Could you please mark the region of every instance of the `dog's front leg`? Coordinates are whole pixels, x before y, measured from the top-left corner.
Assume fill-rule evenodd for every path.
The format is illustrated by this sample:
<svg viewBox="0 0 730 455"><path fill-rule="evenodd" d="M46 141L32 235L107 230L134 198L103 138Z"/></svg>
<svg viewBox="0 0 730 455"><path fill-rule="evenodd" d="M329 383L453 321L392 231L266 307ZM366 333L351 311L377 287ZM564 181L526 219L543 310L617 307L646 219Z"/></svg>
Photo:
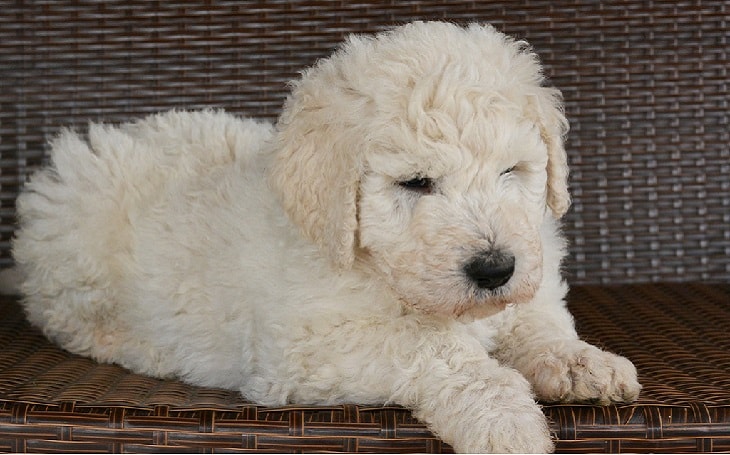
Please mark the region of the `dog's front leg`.
<svg viewBox="0 0 730 455"><path fill-rule="evenodd" d="M495 356L504 363L517 369L531 382L538 398L546 402L575 401L605 404L612 402L630 402L636 399L641 389L635 367L628 359L600 349L579 339L575 331L572 317L569 313L562 298L564 290L547 292L543 289L532 302L514 306L503 319L504 324L500 325Z"/></svg>
<svg viewBox="0 0 730 455"><path fill-rule="evenodd" d="M302 335L286 342L288 348L284 361L278 360L261 371L269 369L273 375L258 385L259 395L251 395L250 388L242 391L253 399L263 402L329 403L356 402L368 403L387 402L399 404L412 410L415 416L458 452L547 452L553 449L545 417L535 400L530 384L517 370L499 365L464 325L449 319L414 314L392 314L380 315L340 321L336 324L318 325L303 324L301 330L291 327L280 336Z"/></svg>
<svg viewBox="0 0 730 455"><path fill-rule="evenodd" d="M489 357L484 349L474 338L459 330L434 330L421 326L418 331L412 331L406 339L401 337L388 343L395 366L393 401L412 409L416 417L427 424L437 435L454 447L457 452L492 452L507 453L548 452L553 449L545 417L533 397L530 385L518 371L500 365L495 359Z"/></svg>

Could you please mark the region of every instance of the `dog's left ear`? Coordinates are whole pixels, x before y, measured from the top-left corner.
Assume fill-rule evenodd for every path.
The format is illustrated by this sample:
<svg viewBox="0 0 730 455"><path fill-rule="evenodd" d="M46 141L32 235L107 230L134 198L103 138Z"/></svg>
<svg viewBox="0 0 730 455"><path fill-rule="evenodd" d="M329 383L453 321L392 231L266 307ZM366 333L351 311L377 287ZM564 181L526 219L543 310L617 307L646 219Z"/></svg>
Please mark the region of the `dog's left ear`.
<svg viewBox="0 0 730 455"><path fill-rule="evenodd" d="M562 217L569 209L571 202L568 186L568 176L569 172L566 151L564 145L564 138L568 131L568 122L563 112L561 93L556 89L541 86L539 92L529 97L529 102L533 105L535 121L539 126L542 138L547 147L548 153L547 176L547 203L556 219Z"/></svg>
<svg viewBox="0 0 730 455"><path fill-rule="evenodd" d="M331 96L335 88L323 86L320 76L308 79L305 73L305 79L296 84L277 123L276 154L270 172L270 183L278 195L284 209L293 223L329 257L335 265L346 268L350 267L354 261L357 224L357 196L360 177L359 146L354 139L359 136L348 126L347 118L356 104Z"/></svg>

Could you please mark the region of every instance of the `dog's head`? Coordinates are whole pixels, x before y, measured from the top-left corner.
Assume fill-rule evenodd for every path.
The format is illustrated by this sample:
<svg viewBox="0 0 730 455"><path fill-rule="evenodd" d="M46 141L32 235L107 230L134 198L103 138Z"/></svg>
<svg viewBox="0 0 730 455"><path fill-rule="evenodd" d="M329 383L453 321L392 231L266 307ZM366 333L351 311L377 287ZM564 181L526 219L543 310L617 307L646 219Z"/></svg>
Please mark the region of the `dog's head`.
<svg viewBox="0 0 730 455"><path fill-rule="evenodd" d="M560 218L569 207L566 154L562 143L567 127L558 90L542 86L543 76L537 59L525 43L512 40L489 26L472 25L464 29L450 23L413 23L370 38L353 37L331 57L320 61L296 82L277 126L279 152L271 169L271 180L289 217L340 267L351 267L354 261L363 261L407 303L423 311L437 313L487 315L510 303L530 300L542 278L542 246L540 230L547 217Z"/></svg>

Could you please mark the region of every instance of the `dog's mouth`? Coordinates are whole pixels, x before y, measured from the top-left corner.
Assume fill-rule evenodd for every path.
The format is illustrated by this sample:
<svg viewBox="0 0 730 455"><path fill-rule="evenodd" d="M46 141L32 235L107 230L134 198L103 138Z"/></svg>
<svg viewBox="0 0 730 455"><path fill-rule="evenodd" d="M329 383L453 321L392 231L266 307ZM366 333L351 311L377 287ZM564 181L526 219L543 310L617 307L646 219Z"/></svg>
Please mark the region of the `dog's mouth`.
<svg viewBox="0 0 730 455"><path fill-rule="evenodd" d="M460 319L474 319L488 317L505 309L508 305L529 301L535 293L536 287L532 286L526 286L515 274L517 264L515 257L512 253L506 250L493 248L478 253L471 257L462 267L462 273L468 290L466 299L454 308L454 315Z"/></svg>
<svg viewBox="0 0 730 455"><path fill-rule="evenodd" d="M482 319L496 314L502 311L508 306L521 304L529 302L534 296L536 291L536 287L530 286L519 286L519 290L512 289L507 285L494 290L475 289L472 299L467 303L461 306L453 313L457 318L465 322L473 320Z"/></svg>
<svg viewBox="0 0 730 455"><path fill-rule="evenodd" d="M509 278L504 277L509 273L505 272L497 273L486 280L487 284L472 281L469 285L470 289L469 296L463 303L455 308L454 314L458 319L466 321L485 318L498 313L508 306L523 304L531 301L537 292L540 280L540 274L537 270L535 275L516 275L510 274Z"/></svg>
<svg viewBox="0 0 730 455"><path fill-rule="evenodd" d="M534 298L542 279L541 261L517 260L516 256L507 248L493 248L486 251L479 252L470 258L463 267L463 275L469 289L466 301L457 307L454 313L460 320L469 320L485 318L504 310L507 306L523 304L529 302Z"/></svg>
<svg viewBox="0 0 730 455"><path fill-rule="evenodd" d="M462 298L448 299L438 302L423 296L419 299L415 299L413 295L405 299L401 299L403 304L421 313L446 316L454 318L463 322L467 322L492 316L502 311L509 306L529 302L535 295L538 286L517 283L514 279L494 289L483 288L471 282L463 283L449 295L453 296L461 294Z"/></svg>

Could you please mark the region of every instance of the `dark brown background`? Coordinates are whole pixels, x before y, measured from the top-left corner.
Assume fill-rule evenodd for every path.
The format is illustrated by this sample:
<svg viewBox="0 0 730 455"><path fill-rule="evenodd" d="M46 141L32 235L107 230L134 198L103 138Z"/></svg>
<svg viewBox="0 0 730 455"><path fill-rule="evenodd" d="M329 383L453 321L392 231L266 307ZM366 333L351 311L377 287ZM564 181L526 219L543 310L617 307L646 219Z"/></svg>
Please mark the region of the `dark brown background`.
<svg viewBox="0 0 730 455"><path fill-rule="evenodd" d="M327 55L347 32L374 32L412 19L446 19L458 22L489 21L505 32L528 40L541 56L552 83L563 91L572 128L568 142L574 205L564 221L572 252L565 268L571 283L606 283L660 281L730 281L730 98L728 91L730 4L726 1L534 1L261 1L36 1L0 0L0 265L10 265L9 245L14 223L13 199L29 173L43 161L46 140L64 125L84 125L89 120L119 121L168 108L221 107L240 114L275 119L286 93L286 81L296 77L298 70Z"/></svg>

